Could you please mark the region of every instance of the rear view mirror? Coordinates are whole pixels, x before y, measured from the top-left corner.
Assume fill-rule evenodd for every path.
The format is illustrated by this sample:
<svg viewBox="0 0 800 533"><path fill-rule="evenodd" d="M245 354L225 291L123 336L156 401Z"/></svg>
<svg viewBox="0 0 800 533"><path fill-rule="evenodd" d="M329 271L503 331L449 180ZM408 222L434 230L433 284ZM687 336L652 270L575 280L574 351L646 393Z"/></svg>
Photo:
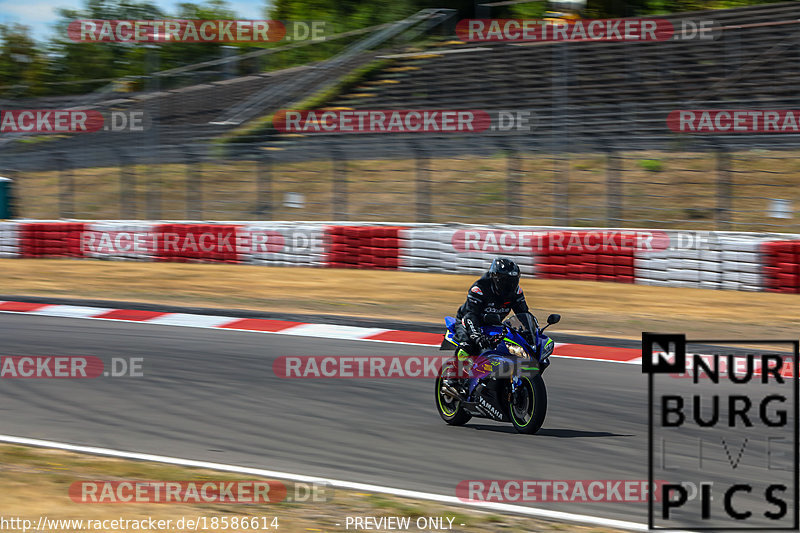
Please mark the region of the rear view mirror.
<svg viewBox="0 0 800 533"><path fill-rule="evenodd" d="M547 324L550 325L555 324L559 322L561 318L561 315L557 314L550 314L547 319Z"/></svg>

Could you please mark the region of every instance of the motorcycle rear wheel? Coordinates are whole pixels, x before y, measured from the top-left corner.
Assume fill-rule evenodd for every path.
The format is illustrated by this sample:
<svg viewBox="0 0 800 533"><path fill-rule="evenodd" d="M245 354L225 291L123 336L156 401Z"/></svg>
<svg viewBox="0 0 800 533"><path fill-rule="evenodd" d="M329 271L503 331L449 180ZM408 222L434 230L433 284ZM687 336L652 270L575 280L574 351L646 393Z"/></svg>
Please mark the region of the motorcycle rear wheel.
<svg viewBox="0 0 800 533"><path fill-rule="evenodd" d="M437 376L435 383L435 393L437 410L441 417L447 424L457 426L466 424L473 416L466 412L462 406L460 401L449 396L442 391L443 384L447 371L451 368L452 362L444 365Z"/></svg>

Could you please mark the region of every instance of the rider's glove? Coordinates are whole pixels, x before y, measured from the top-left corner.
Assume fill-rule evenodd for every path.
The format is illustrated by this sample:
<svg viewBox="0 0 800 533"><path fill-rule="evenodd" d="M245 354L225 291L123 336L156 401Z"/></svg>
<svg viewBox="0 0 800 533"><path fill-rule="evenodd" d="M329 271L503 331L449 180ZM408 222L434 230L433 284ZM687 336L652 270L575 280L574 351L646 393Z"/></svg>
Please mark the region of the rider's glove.
<svg viewBox="0 0 800 533"><path fill-rule="evenodd" d="M473 343L478 346L482 350L484 350L492 347L492 342L491 338L483 334L472 337Z"/></svg>

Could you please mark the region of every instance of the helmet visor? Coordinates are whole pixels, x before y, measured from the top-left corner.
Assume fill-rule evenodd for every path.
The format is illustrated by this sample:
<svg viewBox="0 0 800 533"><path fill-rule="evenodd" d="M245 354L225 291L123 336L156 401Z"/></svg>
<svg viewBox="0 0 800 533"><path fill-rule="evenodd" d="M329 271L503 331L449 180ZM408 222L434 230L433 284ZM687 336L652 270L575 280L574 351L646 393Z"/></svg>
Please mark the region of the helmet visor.
<svg viewBox="0 0 800 533"><path fill-rule="evenodd" d="M495 288L500 294L507 294L516 291L520 279L516 276L512 276L507 274L496 274L492 276Z"/></svg>

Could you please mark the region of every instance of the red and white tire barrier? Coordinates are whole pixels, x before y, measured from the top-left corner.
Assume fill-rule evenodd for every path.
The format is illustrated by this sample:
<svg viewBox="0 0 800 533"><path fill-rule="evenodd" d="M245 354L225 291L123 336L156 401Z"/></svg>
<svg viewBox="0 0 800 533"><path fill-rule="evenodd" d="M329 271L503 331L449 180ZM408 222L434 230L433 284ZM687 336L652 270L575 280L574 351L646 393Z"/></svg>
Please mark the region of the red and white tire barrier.
<svg viewBox="0 0 800 533"><path fill-rule="evenodd" d="M20 225L13 222L0 222L0 257L18 257L20 254L19 245L20 239L19 237Z"/></svg>
<svg viewBox="0 0 800 533"><path fill-rule="evenodd" d="M481 274L495 256L507 256L519 263L523 276L547 279L593 280L663 286L800 293L800 235L715 232L694 232L649 230L423 224L402 225L354 223L282 222L28 221L0 222L0 257L43 257L182 262L215 262L291 266L400 270L421 272Z"/></svg>
<svg viewBox="0 0 800 533"><path fill-rule="evenodd" d="M785 240L783 241L771 241L762 243L761 248L763 259L766 290L773 292L800 293L800 240Z"/></svg>
<svg viewBox="0 0 800 533"><path fill-rule="evenodd" d="M81 246L81 237L85 228L86 224L69 222L42 223L33 222L19 224L18 243L18 252L20 257L28 258L33 257L83 257Z"/></svg>
<svg viewBox="0 0 800 533"><path fill-rule="evenodd" d="M137 260L146 261L151 260L155 255L155 245L152 238L153 230L156 224L144 221L116 222L88 222L82 232L79 239L82 257L101 259L126 260Z"/></svg>
<svg viewBox="0 0 800 533"><path fill-rule="evenodd" d="M239 257L242 262L270 266L297 266L318 267L326 265L326 248L325 244L326 228L325 224L294 222L277 222L275 223L250 223L243 225L237 230Z"/></svg>
<svg viewBox="0 0 800 533"><path fill-rule="evenodd" d="M399 253L402 243L398 233L405 228L394 226L337 226L327 227L328 242L326 260L326 266L344 268L354 268L392 270L398 269L399 263Z"/></svg>
<svg viewBox="0 0 800 533"><path fill-rule="evenodd" d="M673 248L648 252L637 252L635 261L636 271L636 283L649 285L756 291L764 290L763 274L764 270L763 258L760 250L763 243L768 242L769 237L754 235L743 236L723 234L698 246L683 248Z"/></svg>

